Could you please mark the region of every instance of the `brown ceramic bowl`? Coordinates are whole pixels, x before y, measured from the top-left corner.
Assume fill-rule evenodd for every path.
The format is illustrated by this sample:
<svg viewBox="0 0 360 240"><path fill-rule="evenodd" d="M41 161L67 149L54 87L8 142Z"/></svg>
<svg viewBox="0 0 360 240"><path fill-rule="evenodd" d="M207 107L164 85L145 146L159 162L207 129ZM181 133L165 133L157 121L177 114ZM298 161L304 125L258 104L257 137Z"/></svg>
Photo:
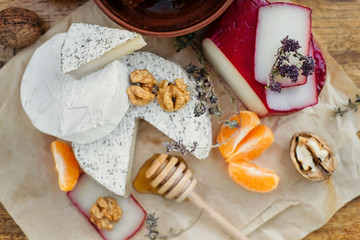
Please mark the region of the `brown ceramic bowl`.
<svg viewBox="0 0 360 240"><path fill-rule="evenodd" d="M111 19L119 25L125 28L148 36L159 37L171 37L178 36L190 33L204 27L209 24L222 14L229 6L233 0L145 0L136 7L132 9L122 4L121 0L94 0L98 7Z"/></svg>

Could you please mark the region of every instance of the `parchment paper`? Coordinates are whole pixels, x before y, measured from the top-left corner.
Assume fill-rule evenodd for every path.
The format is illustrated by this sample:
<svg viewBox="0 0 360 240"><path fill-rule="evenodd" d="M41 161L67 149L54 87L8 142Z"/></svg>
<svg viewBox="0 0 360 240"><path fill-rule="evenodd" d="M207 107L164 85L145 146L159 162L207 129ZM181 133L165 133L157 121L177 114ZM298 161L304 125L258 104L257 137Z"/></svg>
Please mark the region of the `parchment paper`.
<svg viewBox="0 0 360 240"><path fill-rule="evenodd" d="M333 108L347 102L348 96L353 96L358 91L352 82L331 57L327 56L329 74L326 85L320 96L320 100L317 105L288 116L263 118L262 122L273 130L275 137L274 144L254 161L259 165L276 171L280 177L280 184L276 190L265 194L249 192L234 183L227 174L227 166L217 149L213 150L208 159L200 161L189 155L185 157L198 182L195 191L207 202L240 229L249 234L250 239L300 239L327 222L337 209L360 194L358 184L360 176L360 143L355 133L360 129L359 113L349 113L343 118L333 118ZM1 158L0 163L0 200L14 219L30 239L101 239L97 233L58 188L57 177L50 151L50 142L55 138L43 134L35 129L21 107L19 92L22 75L32 54L37 47L57 33L66 31L72 22L83 22L112 27L117 27L90 1L53 27L33 45L20 52L0 70L0 135L2 142L0 149ZM297 131L311 131L326 139L335 151L338 163L334 174L330 180L319 183L310 182L300 176L292 165L288 151L291 136ZM186 227L198 215L199 210L189 202L176 203L154 195L140 194L132 190L133 194L148 213L155 212L159 219L160 231L165 234L172 227L178 230ZM161 142L168 139L145 121L140 123L136 148L142 150L135 153L133 175L135 175L141 164L155 153L164 152ZM148 45L144 50L150 51L185 66L190 62L196 63L197 56L190 48L177 53L173 39L146 38ZM189 230L176 239L230 239L210 218L203 214L198 223ZM231 102L228 94L214 72L211 72L224 114L221 118L213 118L214 141L219 127L217 122L236 111L236 104ZM146 232L145 226L133 239L143 239Z"/></svg>

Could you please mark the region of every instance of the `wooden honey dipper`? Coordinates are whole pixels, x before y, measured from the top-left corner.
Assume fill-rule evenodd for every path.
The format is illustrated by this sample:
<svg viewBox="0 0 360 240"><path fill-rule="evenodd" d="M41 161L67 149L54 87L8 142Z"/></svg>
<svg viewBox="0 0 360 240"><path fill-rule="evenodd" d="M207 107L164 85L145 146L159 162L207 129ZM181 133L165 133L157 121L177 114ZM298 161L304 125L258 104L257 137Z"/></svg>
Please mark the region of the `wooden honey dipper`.
<svg viewBox="0 0 360 240"><path fill-rule="evenodd" d="M151 181L150 183L153 188L157 189L158 193L168 199L174 199L178 202L181 202L187 198L200 208L208 213L212 219L216 221L223 229L236 239L243 240L249 239L220 214L213 209L193 191L196 185L197 181L191 178L192 172L187 167L184 162L173 156L168 159L168 154L162 154L155 159L147 170L146 169L145 177Z"/></svg>

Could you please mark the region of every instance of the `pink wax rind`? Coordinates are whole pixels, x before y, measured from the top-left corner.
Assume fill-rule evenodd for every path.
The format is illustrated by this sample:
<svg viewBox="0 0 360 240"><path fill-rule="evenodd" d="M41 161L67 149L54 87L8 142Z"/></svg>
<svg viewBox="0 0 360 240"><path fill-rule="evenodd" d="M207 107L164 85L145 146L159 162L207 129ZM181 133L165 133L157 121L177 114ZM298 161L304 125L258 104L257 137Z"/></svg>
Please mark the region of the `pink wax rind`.
<svg viewBox="0 0 360 240"><path fill-rule="evenodd" d="M95 183L95 180L91 179L92 178L84 173L80 175L77 185L74 189L74 190L67 192L67 196L73 204L88 221L94 228L104 240L114 240L114 239L106 237L104 233L105 230L98 229L90 220L89 211L89 209L84 209L84 205L83 207L79 202L79 197L75 193L79 184L80 186L83 181L90 182L88 181L94 182L94 189L99 188L99 184ZM127 240L132 238L140 229L143 225L146 219L147 214L145 210L144 209L135 198L134 198L131 194L128 199L134 203L139 210L138 211L142 213L141 221L138 221L135 228L131 230L131 232L130 233L123 237L115 238L117 240ZM121 223L122 218L118 223L115 223L114 227L115 229L117 224L121 224ZM103 190L110 193L106 195L114 195L108 191L109 190ZM105 197L100 195L96 197ZM88 196L84 196L85 199Z"/></svg>

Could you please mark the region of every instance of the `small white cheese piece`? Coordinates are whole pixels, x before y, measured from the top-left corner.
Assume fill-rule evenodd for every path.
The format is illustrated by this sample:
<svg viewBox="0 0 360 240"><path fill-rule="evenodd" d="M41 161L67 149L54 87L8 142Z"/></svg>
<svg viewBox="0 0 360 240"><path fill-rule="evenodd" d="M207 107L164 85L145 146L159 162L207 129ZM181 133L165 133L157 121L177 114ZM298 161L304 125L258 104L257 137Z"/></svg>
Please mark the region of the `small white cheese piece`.
<svg viewBox="0 0 360 240"><path fill-rule="evenodd" d="M65 140L84 144L94 141L110 133L118 124L129 108L129 102L126 94L126 90L129 85L128 78L129 73L125 65L120 62L113 62L102 69L79 80L77 80L66 74L61 73L60 66L60 59L61 47L66 35L67 34L63 33L55 36L46 42L35 51L25 71L21 86L21 99L23 107L35 128L43 132Z"/></svg>
<svg viewBox="0 0 360 240"><path fill-rule="evenodd" d="M322 161L323 161L328 157L329 153L327 150L323 149L318 141L314 138L309 138L307 141L307 145L316 156L318 158Z"/></svg>
<svg viewBox="0 0 360 240"><path fill-rule="evenodd" d="M117 127L108 135L94 142L85 145L79 144L73 144L73 150L81 168L99 182L113 192L119 195L124 196L128 196L131 177L130 176L136 137L137 132L136 128L137 119L143 119L151 124L170 138L176 141L182 140L184 145L191 147L194 141L198 142L198 146L192 154L196 157L202 159L206 158L211 150L212 140L212 131L210 119L206 114L199 117L194 117L194 108L197 101L197 94L194 82L189 76L180 66L154 54L147 52L135 52L126 56L118 61L127 65L130 73L136 69L146 69L153 74L156 79L166 79L172 82L177 78L183 78L191 94L190 100L183 109L175 112L165 112L156 100L145 106L139 106L131 105L128 111Z"/></svg>
<svg viewBox="0 0 360 240"><path fill-rule="evenodd" d="M301 145L299 144L296 148L296 155L299 162L300 162L302 167L305 171L310 171L308 170L314 171L315 169L315 165L313 159L313 158L310 152L306 147L305 145Z"/></svg>
<svg viewBox="0 0 360 240"><path fill-rule="evenodd" d="M116 29L83 23L73 23L69 29L62 47L61 56L61 71L64 73L68 73L75 78L79 79L89 74L98 70L113 61L119 59L123 56L141 48L146 45L146 44L141 35L125 30Z"/></svg>

